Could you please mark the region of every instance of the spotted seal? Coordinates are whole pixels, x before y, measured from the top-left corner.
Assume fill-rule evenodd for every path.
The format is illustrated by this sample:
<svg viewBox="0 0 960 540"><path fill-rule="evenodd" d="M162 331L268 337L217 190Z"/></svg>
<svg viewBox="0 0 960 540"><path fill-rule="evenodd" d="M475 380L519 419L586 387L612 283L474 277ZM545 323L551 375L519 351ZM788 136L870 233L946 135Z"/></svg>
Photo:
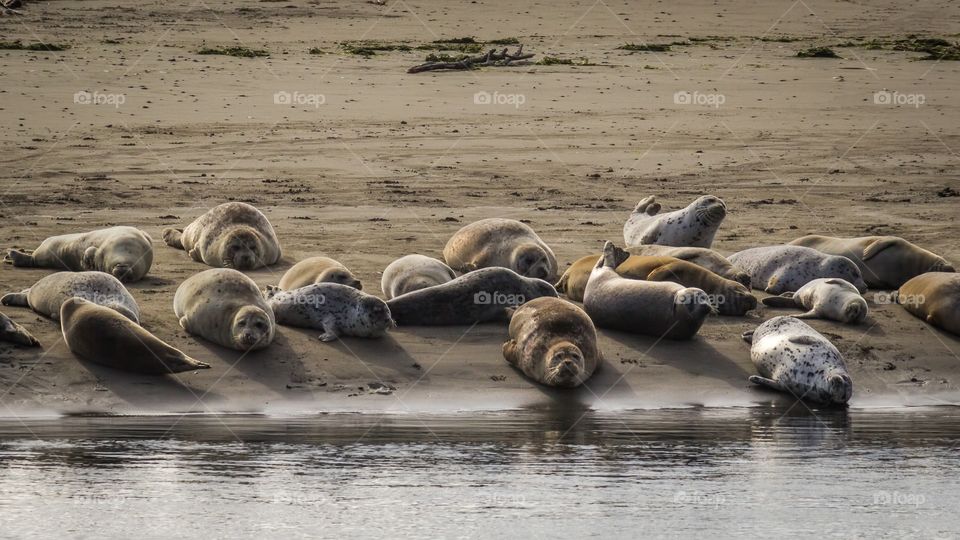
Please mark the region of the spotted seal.
<svg viewBox="0 0 960 540"><path fill-rule="evenodd" d="M41 278L33 286L18 293L9 293L0 298L0 304L11 306L19 306L28 307L37 313L55 320L59 320L61 306L67 298L78 297L114 310L138 324L140 319L139 305L121 282L112 275L96 271L89 272L57 272Z"/></svg>
<svg viewBox="0 0 960 540"><path fill-rule="evenodd" d="M331 341L343 336L374 338L381 337L391 328L395 326L389 309L383 300L352 287L338 283L317 283L287 291L272 291L268 293L268 304L272 308L277 324L323 330L320 341Z"/></svg>
<svg viewBox="0 0 960 540"><path fill-rule="evenodd" d="M866 291L866 285L859 270L855 264L845 257L828 255L808 247L785 245L776 245L746 249L728 257L731 263L749 273L754 288L776 295L786 292L795 291L812 280L820 278L841 278L853 284L861 293Z"/></svg>
<svg viewBox="0 0 960 540"><path fill-rule="evenodd" d="M660 214L661 206L656 200L655 196L646 197L638 203L624 225L624 241L627 246L636 246L646 244L655 244L671 246L685 246L709 248L719 227L726 215L726 207L724 202L716 196L706 195L698 198L683 209Z"/></svg>
<svg viewBox="0 0 960 540"><path fill-rule="evenodd" d="M845 405L852 396L853 385L842 356L834 345L810 326L794 317L779 316L767 320L756 329L743 333L743 339L750 344L751 359L760 375L749 376L750 382L791 394L797 398L829 405Z"/></svg>
<svg viewBox="0 0 960 540"><path fill-rule="evenodd" d="M806 313L793 316L799 319L828 319L850 324L857 324L863 321L868 313L868 306L866 301L852 284L842 279L836 278L818 278L802 286L795 292L786 292L778 296L771 296L762 300L762 304L773 307L786 307L807 309Z"/></svg>

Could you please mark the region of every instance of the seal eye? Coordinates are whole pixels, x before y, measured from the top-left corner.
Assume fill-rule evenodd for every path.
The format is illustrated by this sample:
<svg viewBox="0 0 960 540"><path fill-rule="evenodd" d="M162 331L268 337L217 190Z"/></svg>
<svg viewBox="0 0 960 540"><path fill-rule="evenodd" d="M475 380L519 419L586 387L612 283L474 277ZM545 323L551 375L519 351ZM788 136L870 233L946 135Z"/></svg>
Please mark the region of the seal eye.
<svg viewBox="0 0 960 540"><path fill-rule="evenodd" d="M238 326L243 327L246 325L246 321L242 320L238 322Z"/></svg>

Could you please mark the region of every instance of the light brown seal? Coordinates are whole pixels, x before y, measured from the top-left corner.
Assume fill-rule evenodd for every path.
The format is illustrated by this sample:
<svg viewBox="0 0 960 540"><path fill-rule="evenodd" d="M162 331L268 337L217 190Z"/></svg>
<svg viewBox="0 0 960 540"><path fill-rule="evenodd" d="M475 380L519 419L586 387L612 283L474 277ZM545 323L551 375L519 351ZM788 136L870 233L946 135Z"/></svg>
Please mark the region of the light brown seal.
<svg viewBox="0 0 960 540"><path fill-rule="evenodd" d="M824 253L846 257L857 265L865 282L870 288L883 289L896 289L912 278L926 272L956 272L955 268L943 258L902 238L891 236L874 236L847 238L813 235L809 235L794 240L789 244L812 248Z"/></svg>
<svg viewBox="0 0 960 540"><path fill-rule="evenodd" d="M655 245L642 245L625 248L628 252L634 255L657 256L670 256L699 265L727 279L739 282L749 289L752 287L749 274L733 265L728 259L712 249L696 247L682 247Z"/></svg>
<svg viewBox="0 0 960 540"><path fill-rule="evenodd" d="M283 276L277 286L282 290L291 290L317 283L336 283L362 290L362 283L350 271L345 265L329 257L316 256L302 260L290 268Z"/></svg>
<svg viewBox="0 0 960 540"><path fill-rule="evenodd" d="M157 375L209 368L208 364L195 360L161 340L135 323L111 309L80 298L72 298L62 303L60 317L64 339L70 351L81 358L99 364L132 372Z"/></svg>
<svg viewBox="0 0 960 540"><path fill-rule="evenodd" d="M951 272L928 272L912 278L900 287L897 294L898 302L909 312L930 324L960 337L960 274Z"/></svg>
<svg viewBox="0 0 960 540"><path fill-rule="evenodd" d="M389 264L383 272L381 282L381 288L387 300L414 291L448 282L456 278L457 274L448 266L439 260L419 254L410 254L395 260Z"/></svg>
<svg viewBox="0 0 960 540"><path fill-rule="evenodd" d="M194 275L184 281L177 289L174 299L174 311L179 320L180 326L188 332L228 348L245 351L266 348L274 338L276 325L274 313L254 281L242 273L232 269L211 269Z"/></svg>
<svg viewBox="0 0 960 540"><path fill-rule="evenodd" d="M868 314L868 304L853 284L838 278L820 278L809 282L796 291L783 293L779 296L773 296L762 299L762 304L773 307L793 307L807 309L806 313L793 316L799 319L828 319L850 324L856 324L862 322Z"/></svg>
<svg viewBox="0 0 960 540"><path fill-rule="evenodd" d="M445 261L452 269L462 272L468 272L478 269L497 266L511 269L522 276L552 281L556 279L558 267L554 253L530 226L515 220L502 218L489 218L474 222L462 228L449 239L443 251Z"/></svg>
<svg viewBox="0 0 960 540"><path fill-rule="evenodd" d="M75 271L97 271L109 273L123 282L133 282L142 279L151 268L153 257L152 240L148 234L134 227L117 226L88 232L47 237L36 249L29 253L15 250L11 250L4 260L18 267L39 267Z"/></svg>
<svg viewBox="0 0 960 540"><path fill-rule="evenodd" d="M602 360L597 344L596 330L590 318L583 310L571 303L558 298L542 297L526 303L513 312L509 328L509 340L503 344L502 353L507 362L521 371L528 377L544 385L558 387L577 387L591 377Z"/></svg>
<svg viewBox="0 0 960 540"><path fill-rule="evenodd" d="M251 270L276 263L281 255L280 244L272 225L263 213L251 205L240 202L231 202L216 206L199 217L182 230L168 228L163 230L163 239L169 246L187 251L193 260L215 267L233 268L240 270Z"/></svg>

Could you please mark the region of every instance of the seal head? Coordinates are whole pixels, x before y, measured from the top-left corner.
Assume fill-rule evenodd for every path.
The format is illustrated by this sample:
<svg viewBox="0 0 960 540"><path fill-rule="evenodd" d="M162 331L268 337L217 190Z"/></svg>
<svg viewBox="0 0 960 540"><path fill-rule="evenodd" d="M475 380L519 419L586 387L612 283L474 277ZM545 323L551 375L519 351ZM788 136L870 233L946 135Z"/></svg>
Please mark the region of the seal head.
<svg viewBox="0 0 960 540"><path fill-rule="evenodd" d="M265 347L273 340L275 328L270 318L259 306L247 305L238 309L233 321L231 333L235 344L241 349L257 349Z"/></svg>

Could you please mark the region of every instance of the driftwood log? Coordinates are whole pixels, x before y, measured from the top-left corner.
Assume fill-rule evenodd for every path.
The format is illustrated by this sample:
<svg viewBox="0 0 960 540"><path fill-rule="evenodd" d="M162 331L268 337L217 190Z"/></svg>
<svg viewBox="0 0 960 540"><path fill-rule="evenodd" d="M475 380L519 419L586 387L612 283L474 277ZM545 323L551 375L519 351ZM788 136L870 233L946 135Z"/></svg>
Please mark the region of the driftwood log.
<svg viewBox="0 0 960 540"><path fill-rule="evenodd" d="M458 61L446 62L428 62L409 68L407 73L417 73L426 71L447 70L470 70L478 67L493 66L506 66L513 62L532 58L536 54L530 53L524 54L522 50L524 46L520 45L514 54L510 54L507 47L499 52L495 49L489 50L486 54L464 58Z"/></svg>

